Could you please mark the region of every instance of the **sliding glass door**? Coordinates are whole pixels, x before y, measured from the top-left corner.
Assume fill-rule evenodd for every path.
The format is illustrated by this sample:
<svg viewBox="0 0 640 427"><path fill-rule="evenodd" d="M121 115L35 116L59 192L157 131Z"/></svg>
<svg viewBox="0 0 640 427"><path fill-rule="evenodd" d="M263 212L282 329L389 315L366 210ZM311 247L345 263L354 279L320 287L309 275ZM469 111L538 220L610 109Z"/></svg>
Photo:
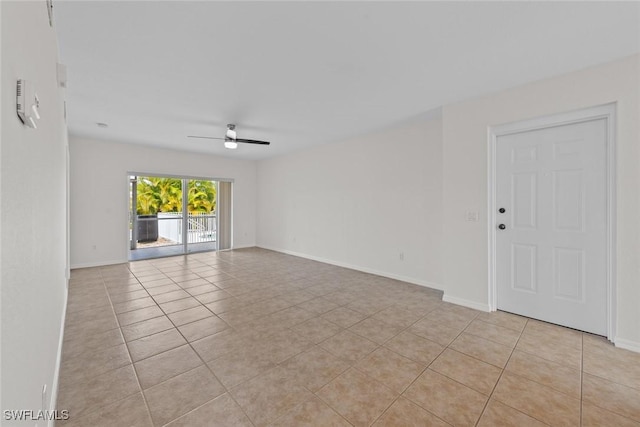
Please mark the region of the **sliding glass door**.
<svg viewBox="0 0 640 427"><path fill-rule="evenodd" d="M129 260L135 260L183 254L200 251L213 251L218 249L218 230L220 226L220 219L218 213L218 193L221 186L225 195L222 207L225 213L230 212L230 199L231 182L206 179L198 179L182 177L137 175L131 174L129 178L130 210L130 242ZM230 232L231 219L224 217L225 242L223 248L230 248L230 242L225 239Z"/></svg>

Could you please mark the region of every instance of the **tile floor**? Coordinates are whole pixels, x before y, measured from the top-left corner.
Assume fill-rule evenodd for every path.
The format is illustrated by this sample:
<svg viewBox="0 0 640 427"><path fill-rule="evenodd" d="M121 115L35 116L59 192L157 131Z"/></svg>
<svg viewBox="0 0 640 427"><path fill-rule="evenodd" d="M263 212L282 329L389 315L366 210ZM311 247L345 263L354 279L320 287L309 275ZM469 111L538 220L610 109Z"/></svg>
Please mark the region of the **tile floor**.
<svg viewBox="0 0 640 427"><path fill-rule="evenodd" d="M501 312L484 313L442 302L439 291L260 249L245 249L218 253L206 253L73 271L71 278L57 409L69 409L71 418L61 426L413 426L543 426L640 426L640 354L614 348L603 338Z"/></svg>

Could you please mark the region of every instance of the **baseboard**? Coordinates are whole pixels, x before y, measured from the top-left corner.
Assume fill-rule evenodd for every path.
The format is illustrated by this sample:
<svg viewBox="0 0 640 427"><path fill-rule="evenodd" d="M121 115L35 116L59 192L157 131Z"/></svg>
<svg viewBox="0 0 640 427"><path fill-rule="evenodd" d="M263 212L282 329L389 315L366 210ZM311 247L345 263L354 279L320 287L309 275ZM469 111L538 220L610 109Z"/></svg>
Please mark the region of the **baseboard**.
<svg viewBox="0 0 640 427"><path fill-rule="evenodd" d="M639 353L640 353L640 342L619 338L615 338L615 346L624 349Z"/></svg>
<svg viewBox="0 0 640 427"><path fill-rule="evenodd" d="M485 312L491 312L489 304L484 304L469 300L448 295L445 293L443 296L443 301L462 306Z"/></svg>
<svg viewBox="0 0 640 427"><path fill-rule="evenodd" d="M119 264L123 264L128 262L128 260L124 259L126 260L113 260L94 262L85 263L71 264L70 268L71 268L72 271L74 269L85 268L99 267L103 266Z"/></svg>
<svg viewBox="0 0 640 427"><path fill-rule="evenodd" d="M329 259L292 251L272 247L256 245L256 247L269 250L324 263L354 270L379 276L401 281L441 291L443 289L442 285L414 278L377 270L366 267L351 264Z"/></svg>
<svg viewBox="0 0 640 427"><path fill-rule="evenodd" d="M62 356L64 336L64 331L66 319L66 314L68 299L68 279L67 284L64 289L64 295L63 308L60 328L58 349L57 354L52 387L51 388L51 395L48 409L52 410L56 410L57 399L59 383L59 379ZM49 420L48 425L50 427L54 427L55 423L55 420Z"/></svg>

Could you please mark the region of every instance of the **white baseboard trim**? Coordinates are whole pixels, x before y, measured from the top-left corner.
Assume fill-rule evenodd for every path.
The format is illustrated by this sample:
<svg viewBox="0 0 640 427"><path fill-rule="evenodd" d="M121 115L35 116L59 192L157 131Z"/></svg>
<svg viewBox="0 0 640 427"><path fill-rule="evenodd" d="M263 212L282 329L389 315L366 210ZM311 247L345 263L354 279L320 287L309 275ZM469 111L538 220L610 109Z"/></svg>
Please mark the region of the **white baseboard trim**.
<svg viewBox="0 0 640 427"><path fill-rule="evenodd" d="M60 368L61 366L65 324L66 320L66 314L68 299L68 278L64 291L63 309L60 328L58 348L57 353L53 381L51 388L50 400L48 409L53 410L57 409L56 407L59 383ZM54 427L55 423L55 420L49 420L48 425L50 427Z"/></svg>
<svg viewBox="0 0 640 427"><path fill-rule="evenodd" d="M448 295L445 293L443 296L443 301L462 306L485 312L490 312L491 310L489 304L484 304L469 300Z"/></svg>
<svg viewBox="0 0 640 427"><path fill-rule="evenodd" d="M401 281L441 291L443 289L442 285L410 277L400 275L351 264L329 259L292 251L266 246L257 245L256 247L269 250L324 263L354 270L379 276Z"/></svg>
<svg viewBox="0 0 640 427"><path fill-rule="evenodd" d="M635 352L640 353L640 342L636 342L634 341L621 338L616 338L614 342L616 347L617 347Z"/></svg>
<svg viewBox="0 0 640 427"><path fill-rule="evenodd" d="M70 268L72 269L87 268L98 267L110 265L121 264L128 263L129 261L125 259L123 260L112 260L92 262L87 263L83 263L71 264Z"/></svg>

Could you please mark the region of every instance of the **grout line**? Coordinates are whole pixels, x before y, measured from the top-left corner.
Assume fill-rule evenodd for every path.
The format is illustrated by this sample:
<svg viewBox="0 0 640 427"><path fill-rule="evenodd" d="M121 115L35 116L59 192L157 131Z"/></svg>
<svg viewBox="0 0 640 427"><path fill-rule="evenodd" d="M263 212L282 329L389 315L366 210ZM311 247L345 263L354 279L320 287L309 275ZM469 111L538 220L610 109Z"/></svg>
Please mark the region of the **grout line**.
<svg viewBox="0 0 640 427"><path fill-rule="evenodd" d="M104 281L104 276L103 278L103 284L107 293L117 324L128 354L134 374L135 379L138 386L139 393L141 394L148 416L152 423L154 422L152 416L147 400L139 380L137 371L135 367L132 356L130 352L128 344L124 337L118 316L116 315L114 306L105 284ZM133 274L129 268L127 263L127 270L131 274ZM101 274L102 276L102 269L100 269Z"/></svg>

